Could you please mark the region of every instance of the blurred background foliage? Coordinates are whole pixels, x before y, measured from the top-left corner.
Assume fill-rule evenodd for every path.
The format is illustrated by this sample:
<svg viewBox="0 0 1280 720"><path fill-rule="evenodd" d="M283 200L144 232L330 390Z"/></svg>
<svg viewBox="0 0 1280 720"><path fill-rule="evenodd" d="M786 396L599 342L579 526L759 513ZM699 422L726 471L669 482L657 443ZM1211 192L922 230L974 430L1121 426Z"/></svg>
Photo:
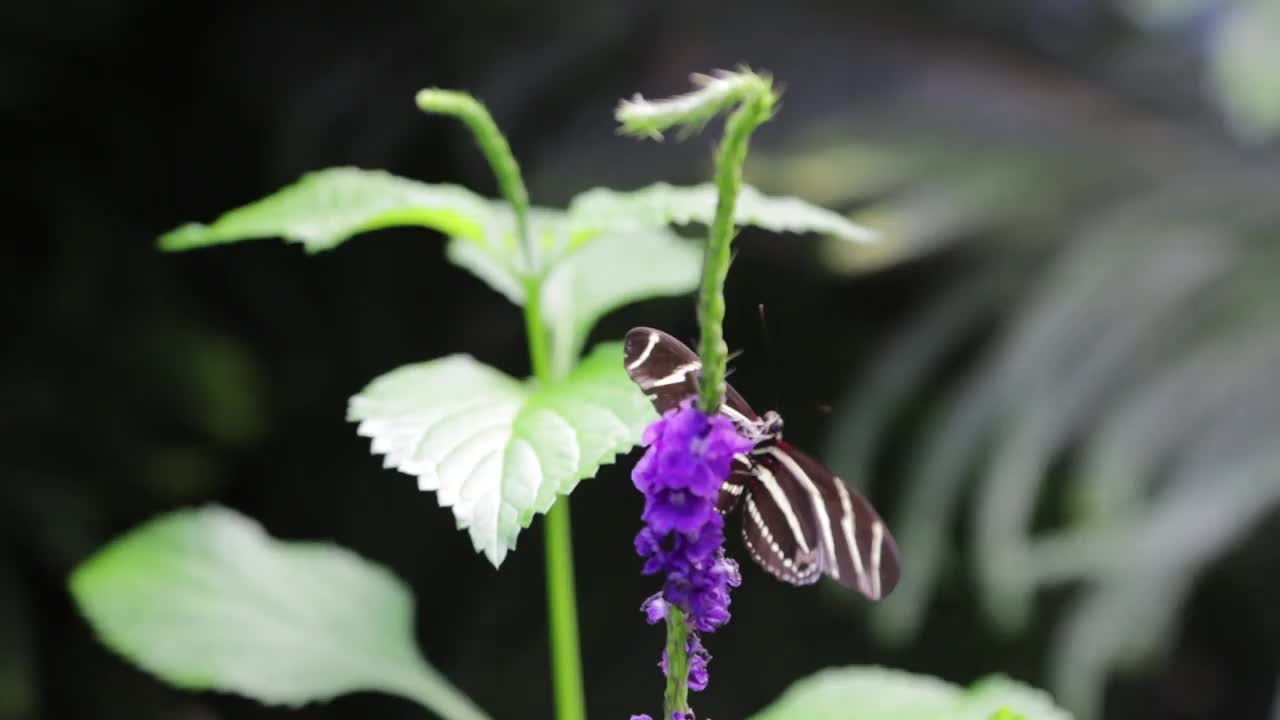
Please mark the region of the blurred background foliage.
<svg viewBox="0 0 1280 720"><path fill-rule="evenodd" d="M387 231L310 259L277 242L172 257L154 251L156 234L265 195L311 169L349 163L496 193L464 131L414 110L412 93L426 84L469 89L489 104L526 168L535 201L552 205L593 184L632 188L660 179L692 183L708 176L711 138L655 146L616 138L610 110L620 96L681 91L688 72L745 63L774 72L786 89L781 115L760 133L748 181L846 211L886 232L887 243L856 255L807 240L744 231L730 284L729 342L745 351L733 380L759 407L781 406L792 442L813 448L885 509L906 557L903 587L874 609L830 588L788 589L747 566L731 630L715 640L717 683L699 706L711 717L745 717L796 679L827 665L878 662L967 682L996 670L1049 688L1084 718L1263 718L1274 712L1280 659L1280 450L1280 202L1280 1L1087 0L756 3L595 2L164 3L7 3L0 80L16 183L14 249L3 273L8 340L0 364L0 718L276 718L291 714L236 698L175 692L113 657L95 642L64 591L67 570L107 539L163 510L214 499L254 516L279 537L332 539L394 569L420 597L419 636L430 660L495 717L543 717L548 700L539 523L499 574L474 554L449 517L404 478L383 471L343 416L347 398L377 374L403 363L463 350L512 373L527 371L518 312L448 262L431 232ZM623 464L582 485L573 504L588 690L593 716L622 718L661 687L652 659L659 640L636 611L651 584L639 576L629 541L639 508ZM615 314L596 331L604 339L642 322L693 336L690 302L664 299ZM402 700L363 694L291 713L300 718L420 717Z"/></svg>

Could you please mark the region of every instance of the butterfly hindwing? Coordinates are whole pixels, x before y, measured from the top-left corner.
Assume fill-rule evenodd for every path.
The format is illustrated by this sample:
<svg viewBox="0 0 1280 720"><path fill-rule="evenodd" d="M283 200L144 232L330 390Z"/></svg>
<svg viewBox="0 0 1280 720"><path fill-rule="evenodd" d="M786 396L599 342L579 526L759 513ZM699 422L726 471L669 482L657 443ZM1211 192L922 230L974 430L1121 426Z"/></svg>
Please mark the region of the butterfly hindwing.
<svg viewBox="0 0 1280 720"><path fill-rule="evenodd" d="M824 574L874 600L880 599L893 590L899 579L898 553L896 543L880 516L866 499L820 463L788 443L779 441L752 452L757 467L769 469L777 484L785 489L785 496L805 508L793 510L795 516L813 523L804 529L806 537L813 537L817 563Z"/></svg>
<svg viewBox="0 0 1280 720"><path fill-rule="evenodd" d="M753 481L747 486L741 522L743 538L753 558L759 565L779 579L797 585L806 585L817 581L822 575L819 540L811 504L799 486L789 474L771 458L763 457L752 465Z"/></svg>
<svg viewBox="0 0 1280 720"><path fill-rule="evenodd" d="M754 479L751 461L745 456L740 456L734 460L730 476L722 484L717 503L717 510L722 514L729 514L738 506Z"/></svg>

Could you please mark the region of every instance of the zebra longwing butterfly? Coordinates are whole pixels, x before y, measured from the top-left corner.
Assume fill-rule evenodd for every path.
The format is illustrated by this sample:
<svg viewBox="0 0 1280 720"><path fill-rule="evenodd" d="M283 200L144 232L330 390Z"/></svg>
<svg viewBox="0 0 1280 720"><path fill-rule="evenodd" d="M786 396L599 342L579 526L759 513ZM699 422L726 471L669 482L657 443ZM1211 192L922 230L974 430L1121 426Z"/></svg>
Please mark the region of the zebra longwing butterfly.
<svg viewBox="0 0 1280 720"><path fill-rule="evenodd" d="M782 440L782 420L774 410L759 416L732 386L728 386L721 412L732 419L746 436L757 442L750 454L736 457L733 472L721 488L717 509L727 514L741 503L745 509L741 519L743 539L754 561L774 576L793 585L813 584L824 574L876 601L892 591L900 578L896 543L872 505L819 462ZM624 341L625 366L631 378L650 397L659 413L664 413L696 394L701 361L695 352L671 335L652 328L640 327L629 330Z"/></svg>

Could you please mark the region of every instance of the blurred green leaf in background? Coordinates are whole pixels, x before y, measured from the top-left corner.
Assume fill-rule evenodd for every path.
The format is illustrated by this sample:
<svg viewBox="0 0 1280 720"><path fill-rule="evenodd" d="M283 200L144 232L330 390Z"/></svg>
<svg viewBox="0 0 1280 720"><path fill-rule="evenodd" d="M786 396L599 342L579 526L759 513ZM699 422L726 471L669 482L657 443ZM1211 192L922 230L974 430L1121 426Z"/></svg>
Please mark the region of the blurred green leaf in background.
<svg viewBox="0 0 1280 720"><path fill-rule="evenodd" d="M750 720L1015 720L1071 720L1071 715L1056 706L1046 694L1002 676L993 676L982 679L966 689L933 677L876 667L829 668L796 682L777 701L753 716Z"/></svg>
<svg viewBox="0 0 1280 720"><path fill-rule="evenodd" d="M919 124L895 129L866 118L847 121L843 135L829 122L759 166L763 187L837 177L844 162L903 144L902 162L850 166L848 187L825 185L857 218L885 234L888 251L864 256L857 247L832 248L827 257L832 269L863 276L939 254L952 258L954 271L910 320L870 348L862 371L849 386L828 432L827 458L846 478L900 498L891 522L907 562L895 597L870 612L879 637L899 645L918 637L934 597L959 562L975 568L977 598L991 627L1007 635L1029 631L1041 592L1069 587L1075 601L1056 613L1050 688L1085 720L1101 717L1103 690L1111 673L1165 653L1195 581L1280 507L1280 459L1272 442L1280 433L1280 282L1280 174L1264 167L1239 166L1193 141L1149 164L1146 152L1171 150L1155 132L1132 144L1123 125L1110 137L1085 126L1058 141L1088 157L1109 157L1112 164L1083 165L1064 155L1060 172L1042 172L1053 151L1037 154L951 117L931 132L936 151L918 152ZM891 477L880 472L880 455L907 442L914 449ZM952 538L958 526L968 527L967 557L957 557ZM1165 175L1161 164L1179 162L1202 169ZM968 158L950 170L956 153Z"/></svg>
<svg viewBox="0 0 1280 720"><path fill-rule="evenodd" d="M414 600L401 582L385 570L335 545L310 542L284 542L268 536L256 522L226 508L211 506L172 513L148 522L113 542L79 567L69 582L76 601L105 643L141 667L184 689L235 692L269 704L300 705L359 691L382 691L415 700L447 720L482 720L487 717L424 661L414 642Z"/></svg>

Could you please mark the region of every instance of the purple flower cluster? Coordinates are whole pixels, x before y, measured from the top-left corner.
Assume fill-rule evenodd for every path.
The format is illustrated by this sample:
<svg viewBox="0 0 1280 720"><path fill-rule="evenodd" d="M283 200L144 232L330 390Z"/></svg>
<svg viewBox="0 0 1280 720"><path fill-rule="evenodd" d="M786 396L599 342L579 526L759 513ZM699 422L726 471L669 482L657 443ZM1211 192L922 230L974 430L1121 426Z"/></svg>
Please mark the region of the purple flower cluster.
<svg viewBox="0 0 1280 720"><path fill-rule="evenodd" d="M633 470L633 483L646 496L642 518L646 525L635 538L635 549L645 560L645 575L664 574L665 580L662 591L647 599L641 607L649 624L663 622L671 605L684 611L690 628L687 648L690 660L689 689L702 690L708 683L707 663L710 658L698 633L713 632L729 620L730 589L741 584L736 562L724 556L724 521L716 506L721 486L730 473L735 454L748 452L754 444L740 434L730 419L721 415L708 416L689 400L667 413L647 429L642 442L649 448ZM668 671L665 651L661 663L664 674Z"/></svg>

